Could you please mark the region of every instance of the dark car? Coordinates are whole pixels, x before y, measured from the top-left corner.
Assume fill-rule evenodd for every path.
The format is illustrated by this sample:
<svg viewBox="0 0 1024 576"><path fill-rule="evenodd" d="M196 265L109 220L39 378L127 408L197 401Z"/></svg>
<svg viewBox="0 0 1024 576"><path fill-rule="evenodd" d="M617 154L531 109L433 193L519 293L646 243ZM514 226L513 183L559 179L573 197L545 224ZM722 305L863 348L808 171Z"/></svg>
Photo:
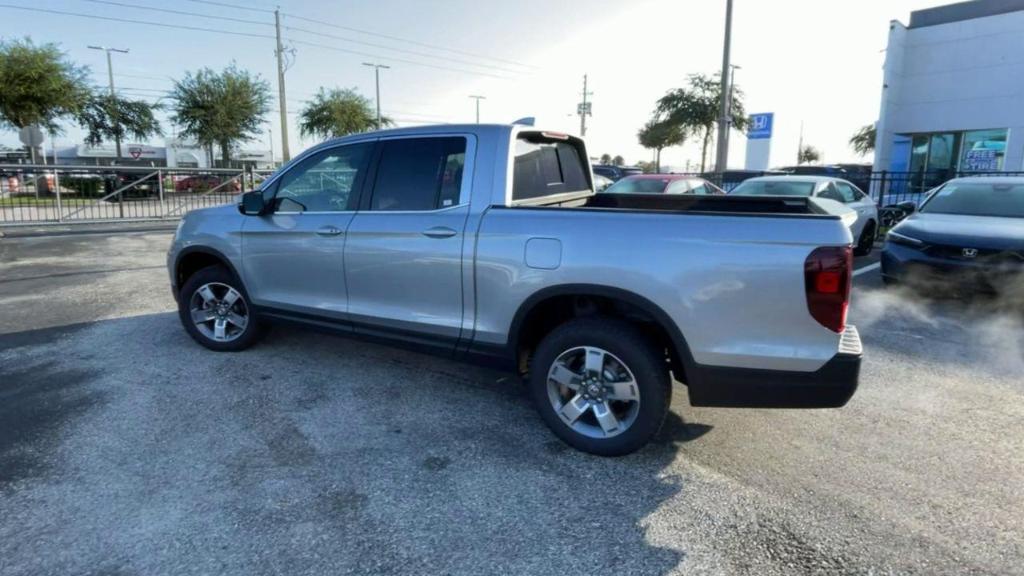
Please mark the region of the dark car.
<svg viewBox="0 0 1024 576"><path fill-rule="evenodd" d="M705 195L725 195L724 191L707 181L697 177L679 174L641 174L626 177L616 182L602 192L607 193L632 194L682 194Z"/></svg>
<svg viewBox="0 0 1024 576"><path fill-rule="evenodd" d="M911 201L900 206L913 213L888 233L881 258L881 272L886 284L902 283L934 293L970 289L1002 293L1023 288L1024 276L1024 178L1000 177L955 178L933 191L918 209Z"/></svg>
<svg viewBox="0 0 1024 576"><path fill-rule="evenodd" d="M155 173L139 172L118 172L108 173L103 176L104 186L104 193L108 202L115 202L132 198L146 198L157 195L159 191L159 180Z"/></svg>
<svg viewBox="0 0 1024 576"><path fill-rule="evenodd" d="M630 167L610 165L605 165L596 165L592 167L593 172L608 178L613 181L617 181L627 176L629 176L643 173L642 169L638 167Z"/></svg>

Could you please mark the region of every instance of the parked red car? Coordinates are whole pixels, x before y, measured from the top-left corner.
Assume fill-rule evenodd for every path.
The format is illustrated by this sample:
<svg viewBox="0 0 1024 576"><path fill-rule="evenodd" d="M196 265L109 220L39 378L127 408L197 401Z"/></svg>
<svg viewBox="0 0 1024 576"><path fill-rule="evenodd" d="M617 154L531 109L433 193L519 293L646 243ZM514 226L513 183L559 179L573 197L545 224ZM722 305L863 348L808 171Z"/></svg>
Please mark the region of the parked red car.
<svg viewBox="0 0 1024 576"><path fill-rule="evenodd" d="M604 190L603 193L640 194L682 194L705 195L725 195L724 191L713 184L701 178L693 176L680 174L642 174L629 176L619 180Z"/></svg>
<svg viewBox="0 0 1024 576"><path fill-rule="evenodd" d="M207 191L222 185L226 181L215 175L197 175L185 177L175 182L175 192L195 192ZM237 192L241 190L240 184L236 178L219 189L228 192Z"/></svg>

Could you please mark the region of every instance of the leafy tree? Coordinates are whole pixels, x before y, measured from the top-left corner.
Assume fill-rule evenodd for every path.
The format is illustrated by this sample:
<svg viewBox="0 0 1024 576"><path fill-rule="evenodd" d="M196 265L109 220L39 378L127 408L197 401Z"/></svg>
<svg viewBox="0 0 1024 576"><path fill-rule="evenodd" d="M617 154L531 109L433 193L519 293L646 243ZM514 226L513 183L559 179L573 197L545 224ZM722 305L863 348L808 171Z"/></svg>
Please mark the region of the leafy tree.
<svg viewBox="0 0 1024 576"><path fill-rule="evenodd" d="M616 166L624 166L625 162L624 158L620 155L616 155L612 160L612 164Z"/></svg>
<svg viewBox="0 0 1024 576"><path fill-rule="evenodd" d="M849 143L856 153L863 156L874 151L876 136L876 127L873 123L862 127L850 138Z"/></svg>
<svg viewBox="0 0 1024 576"><path fill-rule="evenodd" d="M611 164L612 159L611 155L605 153L603 154L602 154L600 158L600 162L602 165L606 165Z"/></svg>
<svg viewBox="0 0 1024 576"><path fill-rule="evenodd" d="M86 132L85 143L96 146L107 140L121 141L128 137L140 140L162 135L162 130L153 112L162 107L158 104L152 105L144 101L124 99L119 97L112 97L108 94L95 94L76 116L77 121ZM117 122L113 122L116 116Z"/></svg>
<svg viewBox="0 0 1024 576"><path fill-rule="evenodd" d="M639 161L636 165L645 173L657 173L660 169L655 162Z"/></svg>
<svg viewBox="0 0 1024 576"><path fill-rule="evenodd" d="M701 74L693 74L688 77L688 87L671 90L657 102L656 113L662 120L680 127L687 135L692 134L701 138L702 142L701 173L706 169L708 149L719 120L721 101L720 75L709 76ZM734 86L732 90L731 127L742 131L746 127L747 119L743 103L743 91Z"/></svg>
<svg viewBox="0 0 1024 576"><path fill-rule="evenodd" d="M270 90L268 82L259 76L238 68L233 64L219 73L206 67L194 73L188 71L182 80L176 82L170 96L172 100L173 121L183 128L180 132L181 137L194 139L200 146L211 148L215 146L220 149L222 160L225 164L229 163L231 150L237 143L254 139L260 132L260 126L269 110Z"/></svg>
<svg viewBox="0 0 1024 576"><path fill-rule="evenodd" d="M348 134L367 131L377 128L375 111L368 99L352 89L327 89L321 88L314 98L306 104L299 116L299 128L303 137L314 136L324 139L343 136ZM382 116L381 121L382 126L389 126L395 123L390 119Z"/></svg>
<svg viewBox="0 0 1024 576"><path fill-rule="evenodd" d="M660 172L661 167L660 162L661 152L664 148L681 144L685 141L686 133L680 125L654 119L650 119L638 133L637 136L640 144L646 148L656 150L655 172Z"/></svg>
<svg viewBox="0 0 1024 576"><path fill-rule="evenodd" d="M89 98L88 68L77 66L66 59L64 53L54 44L35 45L30 39L0 42L0 126L8 126L18 129L37 124L46 132L60 133L59 118L79 112Z"/></svg>
<svg viewBox="0 0 1024 576"><path fill-rule="evenodd" d="M799 150L798 157L798 164L813 163L818 162L821 158L821 154L819 150L809 145L805 145Z"/></svg>

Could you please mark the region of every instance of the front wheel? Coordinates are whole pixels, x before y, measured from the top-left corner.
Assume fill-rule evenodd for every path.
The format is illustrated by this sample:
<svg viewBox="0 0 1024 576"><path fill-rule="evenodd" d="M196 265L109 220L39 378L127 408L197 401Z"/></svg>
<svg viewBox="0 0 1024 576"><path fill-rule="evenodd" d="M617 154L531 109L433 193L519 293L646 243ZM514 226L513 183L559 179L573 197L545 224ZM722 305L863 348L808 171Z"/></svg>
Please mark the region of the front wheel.
<svg viewBox="0 0 1024 576"><path fill-rule="evenodd" d="M542 340L531 362L529 385L536 406L545 422L560 439L576 449L602 456L618 456L633 452L644 446L660 429L668 411L671 397L671 382L663 351L632 324L616 319L580 318L559 326Z"/></svg>
<svg viewBox="0 0 1024 576"><path fill-rule="evenodd" d="M262 334L262 330L248 300L244 288L231 272L221 266L212 266L199 270L184 283L178 298L180 320L191 337L203 346L216 351L239 351L247 348L256 342Z"/></svg>

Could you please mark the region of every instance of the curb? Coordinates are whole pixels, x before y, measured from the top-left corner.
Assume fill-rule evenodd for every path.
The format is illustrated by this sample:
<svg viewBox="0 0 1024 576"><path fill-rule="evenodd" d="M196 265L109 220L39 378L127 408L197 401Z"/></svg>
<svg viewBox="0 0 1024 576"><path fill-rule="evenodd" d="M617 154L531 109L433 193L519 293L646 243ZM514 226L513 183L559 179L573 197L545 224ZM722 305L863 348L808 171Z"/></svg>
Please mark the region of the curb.
<svg viewBox="0 0 1024 576"><path fill-rule="evenodd" d="M6 239L41 237L82 235L113 234L150 232L173 231L179 225L175 222L171 224L153 224L145 226L119 226L55 228L43 227L37 228L13 229L9 228L5 230L0 229L0 238L8 238Z"/></svg>

